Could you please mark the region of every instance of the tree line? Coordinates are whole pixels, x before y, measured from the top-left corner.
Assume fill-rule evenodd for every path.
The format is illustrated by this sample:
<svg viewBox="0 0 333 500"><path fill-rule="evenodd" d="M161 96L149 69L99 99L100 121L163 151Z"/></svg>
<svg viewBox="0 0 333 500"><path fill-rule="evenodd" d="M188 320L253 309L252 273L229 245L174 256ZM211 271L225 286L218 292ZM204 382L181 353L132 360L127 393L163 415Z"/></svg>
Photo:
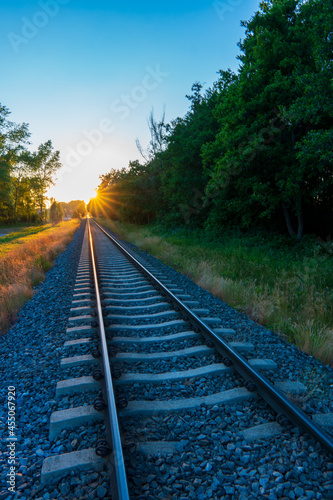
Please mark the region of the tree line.
<svg viewBox="0 0 333 500"><path fill-rule="evenodd" d="M331 0L269 0L261 2L259 9L249 21L241 22L245 29L244 40L240 42L239 68L237 74L229 70L219 70L217 81L206 92L199 82L193 83L189 109L185 116L166 124L164 115L158 120L151 114L149 121L151 140L146 150L138 143L143 160L130 162L128 167L101 176L96 199L90 201L88 208L93 214L101 214L143 224L155 220L171 226L180 225L204 227L215 232L226 226L246 228L260 227L289 232L292 237L300 239L304 231L327 235L332 232L333 207L333 21Z"/></svg>
<svg viewBox="0 0 333 500"><path fill-rule="evenodd" d="M30 134L27 123L17 124L9 120L10 111L4 106L0 104L0 221L5 223L18 221L27 222L43 222L46 216L46 194L50 186L54 184L54 178L56 173L61 166L59 151L54 150L51 140L40 145L36 151L32 152L28 149Z"/></svg>
<svg viewBox="0 0 333 500"><path fill-rule="evenodd" d="M82 200L72 200L74 201L66 202L60 202L60 204L63 210L64 214L64 216L68 218L73 217L75 218L82 217L86 216L87 213L86 206L85 202Z"/></svg>
<svg viewBox="0 0 333 500"><path fill-rule="evenodd" d="M49 218L53 225L65 219L75 218L79 218L83 217L87 215L86 203L82 200L74 200L67 203L65 202L57 202L54 198L50 197L50 207L47 212Z"/></svg>

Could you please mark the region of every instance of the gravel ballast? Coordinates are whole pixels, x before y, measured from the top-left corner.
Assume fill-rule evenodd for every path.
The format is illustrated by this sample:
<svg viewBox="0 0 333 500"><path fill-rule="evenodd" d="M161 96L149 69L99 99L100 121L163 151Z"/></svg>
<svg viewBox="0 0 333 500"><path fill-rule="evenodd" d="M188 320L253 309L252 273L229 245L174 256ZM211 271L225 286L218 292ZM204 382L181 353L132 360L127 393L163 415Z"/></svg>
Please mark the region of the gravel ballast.
<svg viewBox="0 0 333 500"><path fill-rule="evenodd" d="M9 332L0 336L1 408L1 421L3 430L2 451L0 462L1 500L16 498L20 500L66 498L107 498L108 484L108 476L107 472L97 473L91 471L46 485L41 484L41 469L44 458L62 450L60 445L52 445L49 441L49 425L51 413L58 409L58 402L54 400L57 381L62 379L63 375L60 365L66 333L67 322L69 317L78 262L80 255L85 223L83 223L68 247L57 259L43 282L35 290L35 295L21 310L15 324ZM16 493L9 491L8 474L9 470L7 446L5 440L8 436L7 425L7 400L8 390L11 386L15 387L15 411L16 425L15 434L18 440L15 444L16 464ZM78 446L72 438L73 447L84 448L91 439L90 435L86 440L87 429L75 434L80 444ZM104 497L98 497L97 490L101 494L105 491Z"/></svg>
<svg viewBox="0 0 333 500"><path fill-rule="evenodd" d="M210 316L222 319L222 327L234 329L235 333L224 337L226 341L251 342L255 347L255 351L250 357L271 359L276 362L279 368L278 372L270 373L264 373L266 377L274 381L298 380L308 387L309 396L302 406L303 410L310 414L317 413L326 413L333 412L333 370L330 366L326 366L314 357L303 352L282 338L277 334L256 323L245 315L238 312L233 308L197 285L185 276L179 273L151 255L140 249L130 243L121 241L127 250L135 253L136 258L152 272L156 269L161 274L160 281L171 281L200 303L200 307L209 309Z"/></svg>
<svg viewBox="0 0 333 500"><path fill-rule="evenodd" d="M134 498L198 498L229 499L266 498L273 500L280 498L301 499L330 499L333 491L332 457L322 450L321 446L292 426L282 428L282 434L249 444L241 431L274 421L276 417L264 401L250 403L243 403L230 408L219 405L213 408L203 408L165 417L156 414L153 418L126 419L122 422L123 430L128 439L130 451L128 466L130 482ZM331 393L333 385L333 371L286 342L277 335L255 323L161 262L126 242L126 247L153 273L158 270L161 283L170 282L200 303L200 308L209 308L209 316L221 318L223 328L233 328L236 333L227 335L226 340L251 342L256 348L250 357L272 359L278 364L278 371L265 372L265 376L273 382L290 380L303 382L310 390L307 395L294 398L297 404L311 414L333 411ZM166 384L160 390L150 385L130 386L129 398L148 400L175 399L186 393L186 397L200 394L200 379L196 379L190 389L180 384ZM140 442L159 441L178 441L184 445L183 453L168 456L158 455L144 456L140 451ZM151 363L119 363L119 367L125 372L149 373L172 371L175 364L162 361ZM205 387L205 391L218 390L218 377L214 382L210 379ZM188 361L179 360L180 370L189 368ZM142 332L143 337L157 334L147 330ZM125 336L120 325L116 335ZM198 359L193 359L191 367L197 366ZM167 332L161 330L161 339ZM227 387L225 379L221 387ZM136 458L133 462L133 452Z"/></svg>

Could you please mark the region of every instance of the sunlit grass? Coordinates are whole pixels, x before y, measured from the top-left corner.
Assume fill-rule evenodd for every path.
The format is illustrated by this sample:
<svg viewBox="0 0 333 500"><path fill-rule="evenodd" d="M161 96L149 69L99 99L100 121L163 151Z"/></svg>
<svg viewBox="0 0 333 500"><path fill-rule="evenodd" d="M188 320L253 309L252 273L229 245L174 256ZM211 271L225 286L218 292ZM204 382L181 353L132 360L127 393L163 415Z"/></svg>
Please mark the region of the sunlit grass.
<svg viewBox="0 0 333 500"><path fill-rule="evenodd" d="M25 228L21 231L14 233L0 239L0 331L5 330L14 320L17 313L22 305L33 296L33 287L43 281L45 274L50 268L54 260L66 247L71 240L80 223L76 219L67 222L63 222L56 226L48 225L40 227Z"/></svg>
<svg viewBox="0 0 333 500"><path fill-rule="evenodd" d="M14 245L20 245L25 242L30 238L37 234L45 231L52 228L52 224L48 224L40 226L31 226L19 228L13 228L13 231L8 232L5 236L0 237L0 256L3 256L7 252L13 250ZM0 228L0 234L7 232L8 230Z"/></svg>
<svg viewBox="0 0 333 500"><path fill-rule="evenodd" d="M300 348L327 363L333 365L333 258L313 239L309 238L299 245L292 244L288 239L270 237L237 235L230 233L222 238L220 242L214 242L194 232L190 235L184 232L173 235L168 233L160 234L153 228L137 226L118 222L101 220L124 238L150 253L189 277L199 285L257 322L277 332Z"/></svg>

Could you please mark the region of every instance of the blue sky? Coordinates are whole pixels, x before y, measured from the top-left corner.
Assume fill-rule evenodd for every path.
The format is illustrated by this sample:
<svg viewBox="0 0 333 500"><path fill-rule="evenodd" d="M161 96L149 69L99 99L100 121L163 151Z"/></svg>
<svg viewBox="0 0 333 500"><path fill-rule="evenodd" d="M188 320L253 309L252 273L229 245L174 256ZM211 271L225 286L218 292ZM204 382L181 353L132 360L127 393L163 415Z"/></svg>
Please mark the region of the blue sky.
<svg viewBox="0 0 333 500"><path fill-rule="evenodd" d="M17 123L26 122L30 124L32 148L36 149L41 142L51 139L55 148L60 150L63 168L58 174L58 181L48 194L60 201L79 199L89 200L98 184L98 176L114 168L126 167L129 161L140 158L134 140L138 137L144 147L149 141L147 118L154 107L156 119L160 117L165 106L167 121L186 114L189 102L184 95L191 93L191 85L198 80L208 88L217 78L217 70L230 68L237 71L239 49L236 43L245 36L240 20L248 20L259 7L259 0L221 0L217 2L171 0L167 2L133 1L48 0L32 1L2 0L0 7L0 49L2 68L0 83L0 101L12 111L11 119Z"/></svg>

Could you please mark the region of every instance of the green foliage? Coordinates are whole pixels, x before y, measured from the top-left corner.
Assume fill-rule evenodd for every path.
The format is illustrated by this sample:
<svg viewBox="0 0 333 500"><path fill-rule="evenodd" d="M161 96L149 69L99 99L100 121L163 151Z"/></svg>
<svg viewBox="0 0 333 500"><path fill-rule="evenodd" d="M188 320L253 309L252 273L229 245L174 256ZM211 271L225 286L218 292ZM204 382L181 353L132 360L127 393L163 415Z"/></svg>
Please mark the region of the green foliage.
<svg viewBox="0 0 333 500"><path fill-rule="evenodd" d="M24 149L30 135L26 124L18 125L8 120L10 113L8 109L0 104L0 218L5 218L13 214L14 199L12 189L12 173L15 168Z"/></svg>
<svg viewBox="0 0 333 500"><path fill-rule="evenodd" d="M332 66L324 62L327 55L327 41L332 30L332 20L325 19L321 9L324 3L328 15L329 2L314 1L306 3L296 0L276 0L261 3L261 10L248 22L244 23L246 30L245 40L240 44L243 54L239 57L242 63L238 78L216 108L221 128L214 142L204 147L204 162L211 175L207 190L219 188L219 194L215 200L215 208L210 215L209 225L232 222L247 227L263 221L267 224L278 220L280 212L284 214L290 235L296 235L293 225L297 218L299 239L302 234L304 214L316 207L318 217L321 207L316 195L323 168L316 160L316 155L309 156L309 147L305 158L302 152L312 131L325 130L332 125ZM327 196L333 190L332 177L329 173L324 180ZM327 170L333 167L330 159L326 162Z"/></svg>
<svg viewBox="0 0 333 500"><path fill-rule="evenodd" d="M33 171L32 182L33 188L36 194L36 200L38 204L41 218L43 221L45 206L45 195L50 186L54 184L54 175L61 166L60 159L60 151L53 151L52 143L50 140L39 146L37 152L33 154Z"/></svg>

